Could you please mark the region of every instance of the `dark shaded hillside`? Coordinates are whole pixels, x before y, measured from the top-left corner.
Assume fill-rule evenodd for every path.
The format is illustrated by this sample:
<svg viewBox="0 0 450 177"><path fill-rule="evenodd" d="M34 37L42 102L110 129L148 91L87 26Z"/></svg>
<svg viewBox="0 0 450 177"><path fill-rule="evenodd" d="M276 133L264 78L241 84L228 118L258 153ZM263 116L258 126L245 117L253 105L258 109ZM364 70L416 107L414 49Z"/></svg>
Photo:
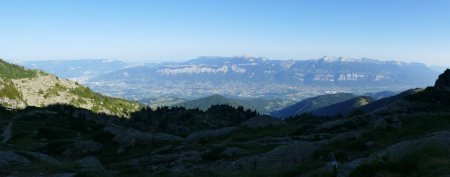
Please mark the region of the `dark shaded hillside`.
<svg viewBox="0 0 450 177"><path fill-rule="evenodd" d="M388 91L383 91L379 92L373 93L368 93L364 94L364 96L368 96L373 98L377 100L384 98L390 97L394 96L398 94L398 92Z"/></svg>
<svg viewBox="0 0 450 177"><path fill-rule="evenodd" d="M307 99L304 100L278 111L272 113L272 116L283 118L285 118L291 116L299 115L305 113L309 113L320 108L345 101L355 97L355 95L347 93L338 93L336 94L331 94L319 96Z"/></svg>
<svg viewBox="0 0 450 177"><path fill-rule="evenodd" d="M423 89L411 89L394 96L385 98L378 100L375 101L369 104L362 106L359 108L358 109L363 111L366 112L371 112L386 106L402 99L403 98L412 94L414 94L421 91Z"/></svg>
<svg viewBox="0 0 450 177"><path fill-rule="evenodd" d="M310 112L314 115L319 116L334 116L338 115L342 116L346 116L350 114L357 109L361 108L361 107L371 103L371 102L375 101L375 99L370 97L364 96L359 96L354 98L338 103L323 107L317 109Z"/></svg>

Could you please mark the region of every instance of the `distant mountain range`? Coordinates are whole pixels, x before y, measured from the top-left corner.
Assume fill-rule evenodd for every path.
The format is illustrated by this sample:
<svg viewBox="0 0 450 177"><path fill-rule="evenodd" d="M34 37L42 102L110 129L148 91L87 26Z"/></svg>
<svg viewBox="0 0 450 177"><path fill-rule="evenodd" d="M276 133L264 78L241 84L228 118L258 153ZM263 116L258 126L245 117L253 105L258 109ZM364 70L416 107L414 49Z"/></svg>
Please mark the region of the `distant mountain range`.
<svg viewBox="0 0 450 177"><path fill-rule="evenodd" d="M316 95L321 95L330 92L347 92L356 93L375 92L387 90L399 91L405 89L432 85L437 76L438 72L420 63L410 63L394 61L381 61L367 58L355 59L350 59L342 57L331 57L327 56L319 59L309 60L272 60L265 58L247 57L240 56L236 57L202 57L184 62L174 62L149 65L144 64L131 66L119 61L107 60L48 61L44 62L35 61L22 63L28 67L42 69L56 74L64 78L71 78L75 80L80 80L85 84L97 91L105 94L135 99L156 98L164 96L169 97L181 97L185 99L192 99L217 94L234 97L277 98L281 97L296 100Z"/></svg>
<svg viewBox="0 0 450 177"><path fill-rule="evenodd" d="M60 77L73 80L82 82L97 76L104 74L122 69L124 69L129 65L119 60L101 59L85 59L81 60L54 60L32 61L27 61L17 63L30 69L37 69L45 71L49 73L53 73Z"/></svg>
<svg viewBox="0 0 450 177"><path fill-rule="evenodd" d="M230 57L232 58L220 57L200 57L200 58L181 63L173 63L161 64L155 67L151 67L141 66L128 68L99 76L90 80L91 82L102 81L117 81L130 82L155 81L153 82L170 80L175 81L213 82L218 84L226 82L267 83L280 83L292 85L331 86L383 86L406 85L422 86L432 84L434 79L438 73L429 68L425 65L420 63L409 63L393 61L380 61L366 58L358 59L348 59L341 57L326 57L316 60L271 60L264 58Z"/></svg>

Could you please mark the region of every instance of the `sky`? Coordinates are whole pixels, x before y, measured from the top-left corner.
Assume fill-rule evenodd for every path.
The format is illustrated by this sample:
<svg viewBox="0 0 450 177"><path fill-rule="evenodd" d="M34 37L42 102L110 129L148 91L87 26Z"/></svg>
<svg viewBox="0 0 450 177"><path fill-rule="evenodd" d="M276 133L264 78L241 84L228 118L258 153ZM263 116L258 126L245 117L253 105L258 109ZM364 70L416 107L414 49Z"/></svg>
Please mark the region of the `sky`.
<svg viewBox="0 0 450 177"><path fill-rule="evenodd" d="M450 66L450 1L446 0L157 0L0 0L0 57L9 60L87 59L119 59L125 61L174 61L191 59L200 56L224 56L247 55L277 59L314 59L327 55L354 58L366 57L384 60L397 60L411 62L423 62L428 64Z"/></svg>

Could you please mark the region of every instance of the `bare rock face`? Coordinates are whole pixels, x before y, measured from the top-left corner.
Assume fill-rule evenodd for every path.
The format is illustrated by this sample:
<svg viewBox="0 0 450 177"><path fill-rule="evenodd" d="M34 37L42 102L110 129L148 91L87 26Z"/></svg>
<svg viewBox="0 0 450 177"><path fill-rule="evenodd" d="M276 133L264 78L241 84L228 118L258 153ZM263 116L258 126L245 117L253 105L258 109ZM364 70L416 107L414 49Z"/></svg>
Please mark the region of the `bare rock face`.
<svg viewBox="0 0 450 177"><path fill-rule="evenodd" d="M438 79L435 83L435 88L439 88L438 89L450 92L450 69L447 69L444 73L440 75Z"/></svg>

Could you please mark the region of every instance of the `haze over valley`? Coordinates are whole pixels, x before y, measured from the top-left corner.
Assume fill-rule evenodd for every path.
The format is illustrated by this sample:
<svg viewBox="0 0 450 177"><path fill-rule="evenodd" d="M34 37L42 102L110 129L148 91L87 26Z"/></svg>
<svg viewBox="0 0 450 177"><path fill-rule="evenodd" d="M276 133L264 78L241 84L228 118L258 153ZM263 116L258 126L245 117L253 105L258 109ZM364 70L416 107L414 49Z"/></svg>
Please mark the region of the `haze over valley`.
<svg viewBox="0 0 450 177"><path fill-rule="evenodd" d="M137 63L130 64L117 60L79 60L29 61L18 63L32 69L39 69L53 73L60 77L79 82L103 94L135 100L139 100L154 107L165 105L174 105L185 100L190 100L205 97L216 94L232 98L249 99L264 99L275 104L266 111L273 111L305 98L325 94L344 92L359 95L384 91L399 92L411 88L430 86L439 72L428 67L424 64L418 63L410 63L395 61L383 61L365 58L355 59L326 56L320 59L302 60L273 60L265 58L238 56L233 57L202 57L184 62L156 63Z"/></svg>

